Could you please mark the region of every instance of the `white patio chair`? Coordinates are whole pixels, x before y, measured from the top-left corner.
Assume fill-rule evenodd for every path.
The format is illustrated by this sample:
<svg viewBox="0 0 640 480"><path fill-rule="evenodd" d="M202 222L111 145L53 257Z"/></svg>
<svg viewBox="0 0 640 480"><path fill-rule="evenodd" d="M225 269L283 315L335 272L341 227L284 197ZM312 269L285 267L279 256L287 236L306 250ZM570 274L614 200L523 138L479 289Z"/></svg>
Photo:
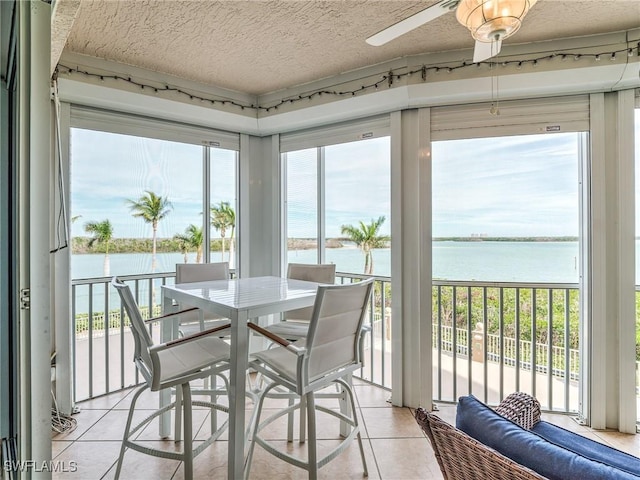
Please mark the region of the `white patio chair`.
<svg viewBox="0 0 640 480"><path fill-rule="evenodd" d="M310 320L313 312L313 307L298 309L283 313L283 320L272 324L264 328L272 333L288 340L293 341L306 337ZM336 268L335 264L307 264L289 263L287 271L287 278L299 280L310 281L318 283L331 285L335 284L335 276Z"/></svg>
<svg viewBox="0 0 640 480"><path fill-rule="evenodd" d="M373 278L359 283L319 287L306 338L291 343L254 324L249 324L250 328L269 338L279 346L253 354L250 366L267 378L269 383L259 396L255 424L248 456L245 477L249 475L254 448L257 443L268 452L291 464L308 471L310 479L316 479L320 468L339 455L354 439L358 440L365 477L367 469L352 388L344 376L360 368L360 335L373 284ZM307 461L277 449L275 445L259 435L267 425L301 407L306 402L307 409L308 435L307 450ZM316 411L331 415L350 425L350 432L340 443L322 458L318 458L316 440ZM315 393L336 382L347 393L351 407L350 415L315 404ZM274 389L284 387L290 395L301 400L280 410L260 422L264 400Z"/></svg>
<svg viewBox="0 0 640 480"><path fill-rule="evenodd" d="M147 329L147 323L162 321L173 321L176 313L143 320L129 286L114 276L110 284L119 292L122 304L131 322L131 328L134 338L134 361L145 382L135 393L132 399L116 470L115 479L119 478L127 447L148 455L183 461L186 479L193 479L193 459L221 435L227 426L227 421L194 450L193 445L192 405L207 407L215 411L229 412L227 407L210 402L192 401L190 385L191 380L208 378L213 374L221 374L229 368L230 350L228 345L217 337L219 332L215 329L155 345ZM176 452L156 449L134 441L135 435L156 418L175 407L176 427L176 436L179 430L178 426L182 411L184 415L184 438L182 452ZM158 391L176 386L176 401L154 412L132 428L131 425L137 399L145 390ZM227 328L223 325L220 329Z"/></svg>
<svg viewBox="0 0 640 480"><path fill-rule="evenodd" d="M269 332L293 342L306 337L308 332L309 324L313 311L313 307L308 307L283 313L283 320L265 327ZM331 285L335 284L336 264L308 264L290 263L288 267L287 278L314 282ZM287 441L293 441L293 413L289 418ZM300 422L299 442L304 443L305 439L305 423L302 418ZM363 325L361 339L361 349L364 345L364 334L371 330L369 325ZM304 399L299 412L301 417L305 415ZM345 379L351 386L352 382L351 374L346 374ZM346 402L345 393L341 392L337 396ZM343 435L348 435L348 429L343 424ZM336 397L336 395L323 394L324 397ZM349 404L343 406L348 409Z"/></svg>
<svg viewBox="0 0 640 480"><path fill-rule="evenodd" d="M306 337L308 332L309 323L313 313L313 307L308 307L285 312L282 314L282 321L276 322L264 328L270 332L289 341L295 341ZM287 278L332 285L335 284L335 276L336 268L335 264L311 264L289 263L287 270ZM300 410L301 419L300 424L300 437L299 439L302 444L305 440L305 424L304 420L305 412L304 403ZM294 420L292 411L289 417L287 438L289 442L293 441L293 424ZM257 384L260 386L261 378L258 378Z"/></svg>
<svg viewBox="0 0 640 480"><path fill-rule="evenodd" d="M207 281L230 279L228 262L213 262L215 263L193 264L176 264L176 284L186 284ZM221 317L211 314L202 312L201 310L195 310L187 313L181 316L179 329L180 335L188 335L220 326L229 322ZM220 332L219 336L226 336L231 332L229 330ZM188 305L181 305L181 308L188 308Z"/></svg>

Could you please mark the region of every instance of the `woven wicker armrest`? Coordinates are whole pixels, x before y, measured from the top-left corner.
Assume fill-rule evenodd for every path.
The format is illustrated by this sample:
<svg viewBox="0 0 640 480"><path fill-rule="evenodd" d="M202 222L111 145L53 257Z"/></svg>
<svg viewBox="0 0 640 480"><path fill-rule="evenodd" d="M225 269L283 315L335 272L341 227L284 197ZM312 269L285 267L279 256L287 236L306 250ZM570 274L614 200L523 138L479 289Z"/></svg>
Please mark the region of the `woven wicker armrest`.
<svg viewBox="0 0 640 480"><path fill-rule="evenodd" d="M517 392L509 395L494 409L497 413L519 425L523 428L529 430L533 428L540 420L541 416L540 404L537 399L528 394L521 392Z"/></svg>
<svg viewBox="0 0 640 480"><path fill-rule="evenodd" d="M539 480L544 478L531 470L511 460L467 435L434 415L418 407L416 414L416 420L428 437L432 446L443 476L445 480Z"/></svg>

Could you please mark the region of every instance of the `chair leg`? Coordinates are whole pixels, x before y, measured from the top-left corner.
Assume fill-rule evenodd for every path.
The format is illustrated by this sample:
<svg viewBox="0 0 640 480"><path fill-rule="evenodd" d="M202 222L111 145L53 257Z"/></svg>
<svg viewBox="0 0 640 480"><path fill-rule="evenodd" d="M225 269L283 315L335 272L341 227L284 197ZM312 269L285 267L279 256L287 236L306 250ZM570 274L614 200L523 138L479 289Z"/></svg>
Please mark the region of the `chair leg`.
<svg viewBox="0 0 640 480"><path fill-rule="evenodd" d="M185 474L184 476L185 480L192 480L193 478L193 427L192 408L190 387L189 382L181 385L183 394L184 422L184 433L183 452L184 468Z"/></svg>
<svg viewBox="0 0 640 480"><path fill-rule="evenodd" d="M308 446L308 454L309 480L317 480L318 474L318 461L317 457L316 430L315 402L314 393L311 392L304 395L306 402L309 439Z"/></svg>
<svg viewBox="0 0 640 480"><path fill-rule="evenodd" d="M182 408L181 410L182 402L182 389L178 386L175 391L176 398L175 399L175 415L174 438L174 442L181 442L182 424Z"/></svg>
<svg viewBox="0 0 640 480"><path fill-rule="evenodd" d="M126 444L128 440L130 434L130 430L136 403L138 398L142 392L148 388L148 386L144 385L136 391L132 399L130 407L124 434L117 465L115 476L114 478L117 480L119 478L122 466L123 460L124 455L126 450Z"/></svg>
<svg viewBox="0 0 640 480"><path fill-rule="evenodd" d="M353 415L351 407L347 397L347 393L343 387L342 389L337 382L336 384L341 390L341 395L339 399L340 411L344 416L350 417ZM350 425L346 422L340 422L340 435L345 439L350 433ZM345 382L352 387L352 374L348 373L344 378Z"/></svg>
<svg viewBox="0 0 640 480"><path fill-rule="evenodd" d="M300 397L300 414L299 439L299 443L303 444L306 440L306 411L307 407L306 400L306 396L304 395Z"/></svg>
<svg viewBox="0 0 640 480"><path fill-rule="evenodd" d="M287 442L293 442L293 434L294 418L295 411L291 411L287 416ZM292 406L294 402L294 398L290 397L288 401L288 406Z"/></svg>
<svg viewBox="0 0 640 480"><path fill-rule="evenodd" d="M351 417L353 420L354 426L353 428L357 429L357 439L359 446L363 467L363 475L368 477L368 472L362 439L359 427L358 417L357 416L354 396L352 387L351 386L351 382L347 383L345 380L345 385L343 389L347 394L350 400L351 412L352 412Z"/></svg>
<svg viewBox="0 0 640 480"><path fill-rule="evenodd" d="M215 391L217 388L217 374L212 374L210 378L210 389L211 387L210 402L213 403L217 403L218 396ZM212 408L210 413L211 433L215 432L217 429L217 409ZM205 378L205 383L207 380Z"/></svg>
<svg viewBox="0 0 640 480"><path fill-rule="evenodd" d="M268 386L267 389L261 393L256 407L255 420L254 418L253 430L250 436L251 440L247 457L245 464L244 479L246 480L249 476L253 453L255 447L256 441L255 439L258 431L263 404L267 393L270 389Z"/></svg>

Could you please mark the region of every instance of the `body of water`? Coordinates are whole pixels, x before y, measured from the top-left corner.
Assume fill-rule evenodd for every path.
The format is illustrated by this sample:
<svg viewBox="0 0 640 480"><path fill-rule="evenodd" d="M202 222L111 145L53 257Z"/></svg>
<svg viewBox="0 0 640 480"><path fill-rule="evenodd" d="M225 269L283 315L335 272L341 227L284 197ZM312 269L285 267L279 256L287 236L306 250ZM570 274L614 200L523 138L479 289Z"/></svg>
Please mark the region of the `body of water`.
<svg viewBox="0 0 640 480"><path fill-rule="evenodd" d="M511 282L544 282L577 283L579 276L579 255L577 242L505 242L473 241L467 242L439 241L433 243L433 275L436 279ZM127 254L110 254L110 275L151 273L151 256L148 252ZM360 274L364 272L364 255L359 249L351 247L325 250L327 262L336 264L337 271ZM72 255L72 279L104 276L104 255L99 254ZM390 276L391 266L391 251L387 249L373 249L374 275ZM179 253L162 253L157 255L157 272L171 272L175 270L175 263L184 263L184 256ZM317 254L315 250L288 251L288 262L303 263L317 263ZM221 261L221 252L212 252L211 261ZM195 262L195 253L188 257L189 262Z"/></svg>
<svg viewBox="0 0 640 480"><path fill-rule="evenodd" d="M577 283L579 279L579 257L578 242L543 242L439 241L433 243L433 275L434 279L464 281ZM151 253L133 253L129 254L110 254L110 275L122 275L151 273ZM364 255L359 249L352 247L326 250L327 262L335 263L338 272L362 274L364 270ZM84 254L71 256L72 279L90 278L108 276L104 274L104 254ZM389 248L373 250L374 275L390 276L391 267L391 252ZM176 263L185 262L181 253L163 253L157 255L156 272L174 272ZM303 263L317 263L317 254L315 250L288 251L288 262ZM88 290L83 287L76 290L77 312L86 311L88 303ZM94 304L99 305L103 304L101 288L94 291ZM640 283L640 255L636 255L636 284ZM221 252L213 252L210 259L214 262L222 260ZM189 254L188 262L195 262L195 254ZM636 241L636 248L640 247L640 241ZM228 259L228 251L223 258Z"/></svg>

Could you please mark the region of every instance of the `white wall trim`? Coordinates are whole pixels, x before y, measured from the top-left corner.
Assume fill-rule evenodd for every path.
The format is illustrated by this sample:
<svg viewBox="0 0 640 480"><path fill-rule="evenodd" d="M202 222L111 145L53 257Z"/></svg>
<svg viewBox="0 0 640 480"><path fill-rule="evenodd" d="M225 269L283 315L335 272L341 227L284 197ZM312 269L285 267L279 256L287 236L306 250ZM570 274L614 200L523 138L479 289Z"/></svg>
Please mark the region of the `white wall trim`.
<svg viewBox="0 0 640 480"><path fill-rule="evenodd" d="M635 285L636 269L635 254L635 207L636 201L634 144L636 140L634 133L634 90L617 92L617 122L616 143L618 150L616 157L618 164L618 228L618 273L619 277L618 300L618 344L617 348L619 369L618 430L625 433L636 433L636 350L635 340L636 336Z"/></svg>
<svg viewBox="0 0 640 480"><path fill-rule="evenodd" d="M446 78L446 73L436 78L430 78L424 84L416 79L386 89L336 100L310 100L308 105L287 107L293 110L272 114L257 114L255 110L245 109L241 114L205 106L200 102L185 103L183 99L173 99L129 91L99 83L92 83L78 75L59 79L61 99L70 103L109 109L259 136L278 134L363 118L409 108L482 102L491 101L490 76L461 79ZM500 82L499 99L530 98L602 92L640 86L638 75L640 62L636 61L628 64L602 64L591 67L569 68L547 71L531 71L516 73L507 69L498 73Z"/></svg>

